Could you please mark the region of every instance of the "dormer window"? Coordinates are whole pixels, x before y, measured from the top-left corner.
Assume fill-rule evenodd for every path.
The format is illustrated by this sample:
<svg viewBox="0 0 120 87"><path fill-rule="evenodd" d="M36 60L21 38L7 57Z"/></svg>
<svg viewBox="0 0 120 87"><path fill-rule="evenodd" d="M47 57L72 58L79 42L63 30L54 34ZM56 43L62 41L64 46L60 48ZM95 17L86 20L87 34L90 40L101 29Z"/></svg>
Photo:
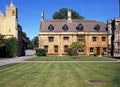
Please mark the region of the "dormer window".
<svg viewBox="0 0 120 87"><path fill-rule="evenodd" d="M100 25L96 24L98 25L95 25L94 29L97 31L101 30L100 29Z"/></svg>
<svg viewBox="0 0 120 87"><path fill-rule="evenodd" d="M68 26L65 24L63 27L64 32L65 31L68 31Z"/></svg>
<svg viewBox="0 0 120 87"><path fill-rule="evenodd" d="M48 28L49 31L53 31L54 29L54 27L51 23Z"/></svg>
<svg viewBox="0 0 120 87"><path fill-rule="evenodd" d="M81 31L83 31L83 26L84 25L80 24L76 27L76 30Z"/></svg>

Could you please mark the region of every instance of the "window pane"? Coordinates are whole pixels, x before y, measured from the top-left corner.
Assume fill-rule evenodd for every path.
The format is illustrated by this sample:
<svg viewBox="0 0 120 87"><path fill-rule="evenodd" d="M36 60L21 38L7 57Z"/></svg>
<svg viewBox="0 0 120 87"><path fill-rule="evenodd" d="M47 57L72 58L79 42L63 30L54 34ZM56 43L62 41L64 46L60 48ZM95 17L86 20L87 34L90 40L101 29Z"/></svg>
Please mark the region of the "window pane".
<svg viewBox="0 0 120 87"><path fill-rule="evenodd" d="M94 52L94 48L90 48L90 52Z"/></svg>
<svg viewBox="0 0 120 87"><path fill-rule="evenodd" d="M49 37L49 42L53 42L54 41L54 37Z"/></svg>
<svg viewBox="0 0 120 87"><path fill-rule="evenodd" d="M64 37L64 41L68 41L69 39L69 37Z"/></svg>
<svg viewBox="0 0 120 87"><path fill-rule="evenodd" d="M65 45L64 48L64 52L67 52L68 46L69 45Z"/></svg>
<svg viewBox="0 0 120 87"><path fill-rule="evenodd" d="M58 45L55 45L54 48L54 52L57 53L58 53Z"/></svg>
<svg viewBox="0 0 120 87"><path fill-rule="evenodd" d="M96 42L96 37L93 37L93 42Z"/></svg>
<svg viewBox="0 0 120 87"><path fill-rule="evenodd" d="M106 41L106 37L102 37L102 41Z"/></svg>
<svg viewBox="0 0 120 87"><path fill-rule="evenodd" d="M46 51L47 53L48 51L48 45L45 45L44 48Z"/></svg>

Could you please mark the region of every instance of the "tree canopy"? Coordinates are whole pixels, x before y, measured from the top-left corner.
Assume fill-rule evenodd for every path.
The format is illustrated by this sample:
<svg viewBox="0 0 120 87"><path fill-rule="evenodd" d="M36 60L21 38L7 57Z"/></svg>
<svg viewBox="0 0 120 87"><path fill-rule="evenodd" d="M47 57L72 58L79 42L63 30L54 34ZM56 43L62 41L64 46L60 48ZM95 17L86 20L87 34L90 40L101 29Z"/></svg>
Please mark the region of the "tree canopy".
<svg viewBox="0 0 120 87"><path fill-rule="evenodd" d="M53 19L67 19L68 18L67 15L68 10L71 10L72 18L73 19L84 19L84 17L80 15L78 15L80 14L72 9L62 8L63 9L59 9L59 11L54 13L53 15Z"/></svg>
<svg viewBox="0 0 120 87"><path fill-rule="evenodd" d="M73 42L70 46L70 48L68 48L68 55L73 56L77 56L80 49L81 51L83 49L83 45L78 42Z"/></svg>

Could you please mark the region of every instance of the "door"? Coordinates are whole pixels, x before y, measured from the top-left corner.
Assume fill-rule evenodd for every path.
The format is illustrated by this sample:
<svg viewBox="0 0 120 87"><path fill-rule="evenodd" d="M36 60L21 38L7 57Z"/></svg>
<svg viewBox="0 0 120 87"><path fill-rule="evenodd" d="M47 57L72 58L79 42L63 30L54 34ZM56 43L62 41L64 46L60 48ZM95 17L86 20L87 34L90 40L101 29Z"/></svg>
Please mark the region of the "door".
<svg viewBox="0 0 120 87"><path fill-rule="evenodd" d="M97 55L100 55L100 48L97 48Z"/></svg>

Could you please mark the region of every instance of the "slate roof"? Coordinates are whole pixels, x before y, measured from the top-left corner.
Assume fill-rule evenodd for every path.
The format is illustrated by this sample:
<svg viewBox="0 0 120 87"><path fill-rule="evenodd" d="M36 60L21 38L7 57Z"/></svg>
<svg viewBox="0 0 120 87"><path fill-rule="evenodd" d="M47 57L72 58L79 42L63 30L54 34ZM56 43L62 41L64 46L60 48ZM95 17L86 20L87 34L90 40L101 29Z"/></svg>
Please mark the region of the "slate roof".
<svg viewBox="0 0 120 87"><path fill-rule="evenodd" d="M98 22L93 20L73 20L69 21L66 19L67 20L63 19L55 19L53 20L43 20L41 23L40 28L40 32L66 32L63 30L63 26L66 24L68 27L69 28L67 32L77 32L79 31L75 28L80 24L84 25L83 26L83 31L90 32L95 32L97 31L93 28L98 24L100 27L99 33L100 32L106 32L106 24L102 22ZM48 27L49 27L50 24L54 26L54 30L53 31L49 31Z"/></svg>

